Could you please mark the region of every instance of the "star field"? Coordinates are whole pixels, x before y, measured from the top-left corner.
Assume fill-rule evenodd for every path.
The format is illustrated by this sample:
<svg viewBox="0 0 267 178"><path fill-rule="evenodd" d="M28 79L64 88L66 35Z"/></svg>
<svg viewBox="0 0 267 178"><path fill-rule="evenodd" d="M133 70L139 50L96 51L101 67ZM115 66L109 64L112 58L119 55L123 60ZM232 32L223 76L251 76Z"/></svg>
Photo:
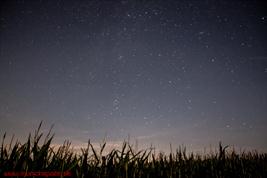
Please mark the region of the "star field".
<svg viewBox="0 0 267 178"><path fill-rule="evenodd" d="M90 138L97 142L106 137L108 141L114 142L125 139L130 135L132 139L138 139L140 146L153 143L158 148L167 151L171 142L175 146L186 144L193 150L216 145L221 141L226 144L249 149L267 150L267 143L264 137L267 127L267 12L267 2L261 1L136 1L21 1L1 1L0 36L0 116L1 134L6 131L23 138L43 120L47 127L54 123L56 136L60 143L64 138L73 141L85 142Z"/></svg>

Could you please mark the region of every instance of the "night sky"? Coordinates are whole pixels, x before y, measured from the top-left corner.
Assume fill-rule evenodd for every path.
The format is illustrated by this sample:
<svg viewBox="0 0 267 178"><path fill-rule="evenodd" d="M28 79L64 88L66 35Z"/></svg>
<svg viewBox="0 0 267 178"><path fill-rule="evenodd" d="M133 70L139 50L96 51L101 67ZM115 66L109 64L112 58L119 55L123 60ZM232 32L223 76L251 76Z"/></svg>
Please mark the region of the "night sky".
<svg viewBox="0 0 267 178"><path fill-rule="evenodd" d="M152 1L147 0L97 1L50 0L20 1L1 1L0 34L0 135L5 132L9 135L24 140L28 134L36 129L42 119L44 123L42 131L47 132L51 125L55 124L53 131L56 135L54 142L60 144L67 139L77 146L83 145L90 139L95 143L99 143L105 138L111 147L118 145L121 141L129 139L133 142L137 141L139 148L146 147L152 144L159 150L168 151L170 142L174 148L184 144L190 150L201 150L215 146L221 141L225 145L233 145L238 148L267 151L267 1L203 0L199 1L177 0Z"/></svg>

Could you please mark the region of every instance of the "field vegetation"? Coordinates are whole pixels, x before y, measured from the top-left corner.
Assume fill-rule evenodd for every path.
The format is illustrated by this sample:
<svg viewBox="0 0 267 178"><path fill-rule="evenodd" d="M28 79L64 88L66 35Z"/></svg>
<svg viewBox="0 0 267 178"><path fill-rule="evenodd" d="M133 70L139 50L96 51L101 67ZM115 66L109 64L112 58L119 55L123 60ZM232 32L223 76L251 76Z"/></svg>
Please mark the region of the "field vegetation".
<svg viewBox="0 0 267 178"><path fill-rule="evenodd" d="M0 177L3 177L5 171L21 171L25 172L36 171L70 171L72 175L71 177L88 178L176 178L220 178L224 177L261 178L267 177L267 153L249 152L243 152L238 154L234 151L229 151L226 146L219 144L217 152L204 155L200 155L192 153L188 154L185 148L180 147L176 151L166 155L162 153L156 154L153 148L138 151L133 149L129 143L124 142L121 149L113 149L107 154L103 155L106 144L102 144L100 149L96 150L89 140L87 148L81 148L81 154L74 152L71 148L71 143L67 141L57 149L50 146L54 136L50 131L45 137L40 131L41 123L33 136L30 135L25 143L15 142L11 141L6 144L6 135L4 134L1 145L0 154ZM41 138L45 141L41 144Z"/></svg>

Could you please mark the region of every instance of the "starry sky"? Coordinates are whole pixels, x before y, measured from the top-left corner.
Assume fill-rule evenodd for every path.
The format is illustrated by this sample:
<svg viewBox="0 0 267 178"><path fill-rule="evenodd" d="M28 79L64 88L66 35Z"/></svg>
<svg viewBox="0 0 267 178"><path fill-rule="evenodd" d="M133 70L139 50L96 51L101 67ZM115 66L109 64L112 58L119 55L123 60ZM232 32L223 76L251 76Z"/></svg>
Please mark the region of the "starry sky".
<svg viewBox="0 0 267 178"><path fill-rule="evenodd" d="M126 139L136 140L140 148L152 144L161 150L168 151L170 142L174 148L184 144L190 151L217 146L219 142L244 149L255 149L267 151L267 76L267 1L256 1L205 0L201 1L149 0L96 1L48 0L8 0L1 1L0 30L0 135L5 132L9 135L15 134L16 138L25 139L28 134L36 129L41 120L45 122L43 128L46 132L54 123L55 142L60 144L67 138L75 145L81 145L89 139L97 143L105 138L111 147Z"/></svg>

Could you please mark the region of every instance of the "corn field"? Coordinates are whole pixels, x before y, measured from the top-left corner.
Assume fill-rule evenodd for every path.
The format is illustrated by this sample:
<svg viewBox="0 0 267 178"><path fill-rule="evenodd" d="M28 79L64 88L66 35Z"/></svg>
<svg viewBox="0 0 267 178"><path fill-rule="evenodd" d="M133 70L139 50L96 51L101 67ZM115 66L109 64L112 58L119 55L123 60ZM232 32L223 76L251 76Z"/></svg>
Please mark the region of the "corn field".
<svg viewBox="0 0 267 178"><path fill-rule="evenodd" d="M0 157L0 177L3 177L5 171L22 171L26 172L35 171L58 171L62 172L67 171L71 171L71 177L88 178L178 178L193 178L197 177L214 178L230 177L255 178L262 178L267 177L267 153L245 152L237 154L235 151L229 151L219 143L218 152L205 155L192 154L187 154L185 148L179 148L174 153L166 154L160 153L156 155L152 148L139 151L133 150L132 146L128 143L124 142L121 149L113 149L108 154L102 155L106 145L104 142L99 150L96 150L89 140L87 148L81 148L81 154L78 154L71 149L71 143L67 141L56 150L51 145L54 135L50 132L44 137L40 131L41 123L33 136L30 135L25 143L15 142L11 141L6 144L6 133L2 139ZM44 142L40 144L40 138L44 138Z"/></svg>

